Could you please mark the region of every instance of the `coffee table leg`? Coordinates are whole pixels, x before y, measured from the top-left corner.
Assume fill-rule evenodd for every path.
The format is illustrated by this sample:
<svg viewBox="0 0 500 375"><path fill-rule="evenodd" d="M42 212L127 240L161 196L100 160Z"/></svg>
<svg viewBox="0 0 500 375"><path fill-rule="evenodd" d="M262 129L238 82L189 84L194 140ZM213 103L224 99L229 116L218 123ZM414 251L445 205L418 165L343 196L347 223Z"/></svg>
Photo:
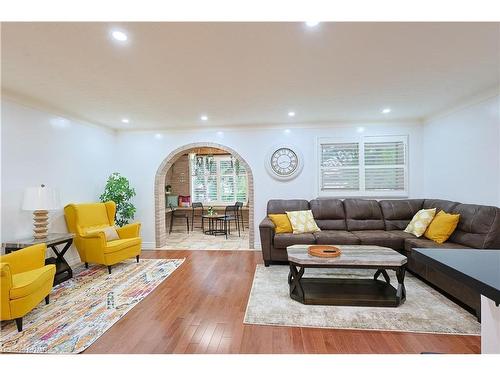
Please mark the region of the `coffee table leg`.
<svg viewBox="0 0 500 375"><path fill-rule="evenodd" d="M288 279L290 287L290 295L291 297L294 293L300 300L304 301L304 291L300 281L303 275L305 270L305 269L301 267L299 271L295 265L290 265L290 271Z"/></svg>
<svg viewBox="0 0 500 375"><path fill-rule="evenodd" d="M390 278L387 273L385 269L378 269L374 275L374 281L375 279L376 281L381 274L384 278L386 282L386 283L390 284Z"/></svg>
<svg viewBox="0 0 500 375"><path fill-rule="evenodd" d="M398 283L397 291L396 295L400 302L401 303L405 302L406 296L406 290L404 284L405 271L405 267L398 267L396 271L396 275Z"/></svg>

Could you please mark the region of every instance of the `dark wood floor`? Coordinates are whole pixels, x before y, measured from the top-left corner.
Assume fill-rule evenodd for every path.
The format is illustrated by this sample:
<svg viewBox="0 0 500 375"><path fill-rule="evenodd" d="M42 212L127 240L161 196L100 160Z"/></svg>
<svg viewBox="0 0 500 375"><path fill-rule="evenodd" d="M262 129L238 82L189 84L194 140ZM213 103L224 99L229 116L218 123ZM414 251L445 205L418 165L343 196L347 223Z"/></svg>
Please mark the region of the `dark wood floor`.
<svg viewBox="0 0 500 375"><path fill-rule="evenodd" d="M458 353L480 353L480 338L472 336L421 334L368 331L281 327L249 325L242 324L256 264L262 263L261 252L245 251L143 251L143 258L186 258L185 263L85 351L85 353L416 353L425 352Z"/></svg>

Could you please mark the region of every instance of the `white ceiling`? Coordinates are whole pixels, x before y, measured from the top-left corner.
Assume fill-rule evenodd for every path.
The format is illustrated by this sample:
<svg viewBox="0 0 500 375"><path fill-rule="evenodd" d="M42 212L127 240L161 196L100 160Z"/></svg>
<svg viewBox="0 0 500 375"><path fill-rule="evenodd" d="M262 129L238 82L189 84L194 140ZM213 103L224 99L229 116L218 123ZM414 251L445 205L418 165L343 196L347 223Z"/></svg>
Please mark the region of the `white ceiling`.
<svg viewBox="0 0 500 375"><path fill-rule="evenodd" d="M342 122L420 119L443 109L464 98L498 86L500 82L500 23L322 23L314 30L300 23L2 23L2 88L4 92L86 120L113 128L150 129L262 125L290 123ZM111 39L109 33L115 27L128 33L129 41L123 45ZM383 116L381 109L391 107L392 113ZM290 109L297 113L293 120L286 115ZM209 115L209 121L203 122L198 118L203 114ZM123 116L131 119L128 125L120 123Z"/></svg>

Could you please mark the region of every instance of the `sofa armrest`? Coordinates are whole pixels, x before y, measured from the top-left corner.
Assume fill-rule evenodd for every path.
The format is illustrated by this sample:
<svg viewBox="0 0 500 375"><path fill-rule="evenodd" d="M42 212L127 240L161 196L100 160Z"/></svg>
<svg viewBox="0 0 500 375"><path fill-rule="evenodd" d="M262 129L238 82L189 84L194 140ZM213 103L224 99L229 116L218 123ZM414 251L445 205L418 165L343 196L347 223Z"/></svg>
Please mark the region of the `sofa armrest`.
<svg viewBox="0 0 500 375"><path fill-rule="evenodd" d="M141 223L132 223L131 224L123 225L125 226L116 228L118 234L120 238L121 239L125 239L130 238L139 237Z"/></svg>
<svg viewBox="0 0 500 375"><path fill-rule="evenodd" d="M262 251L265 264L268 264L271 260L271 254L275 232L275 226L273 222L267 217L260 222L259 227Z"/></svg>

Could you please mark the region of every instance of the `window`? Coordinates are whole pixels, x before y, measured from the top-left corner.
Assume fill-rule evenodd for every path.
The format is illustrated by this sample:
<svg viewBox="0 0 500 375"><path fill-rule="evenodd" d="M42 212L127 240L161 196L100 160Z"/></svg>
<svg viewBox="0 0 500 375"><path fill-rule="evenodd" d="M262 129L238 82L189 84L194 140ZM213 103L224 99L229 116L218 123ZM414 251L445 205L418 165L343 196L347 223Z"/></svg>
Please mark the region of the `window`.
<svg viewBox="0 0 500 375"><path fill-rule="evenodd" d="M200 202L208 204L221 204L221 205L234 204L236 201L247 202L247 175L244 166L236 159L230 156L222 155L214 155L216 156L190 154L191 186L191 196L193 202Z"/></svg>
<svg viewBox="0 0 500 375"><path fill-rule="evenodd" d="M319 161L319 196L331 195L350 196L407 196L407 136L386 136L384 137L364 137L355 140L341 139L330 139L320 138L318 143Z"/></svg>

